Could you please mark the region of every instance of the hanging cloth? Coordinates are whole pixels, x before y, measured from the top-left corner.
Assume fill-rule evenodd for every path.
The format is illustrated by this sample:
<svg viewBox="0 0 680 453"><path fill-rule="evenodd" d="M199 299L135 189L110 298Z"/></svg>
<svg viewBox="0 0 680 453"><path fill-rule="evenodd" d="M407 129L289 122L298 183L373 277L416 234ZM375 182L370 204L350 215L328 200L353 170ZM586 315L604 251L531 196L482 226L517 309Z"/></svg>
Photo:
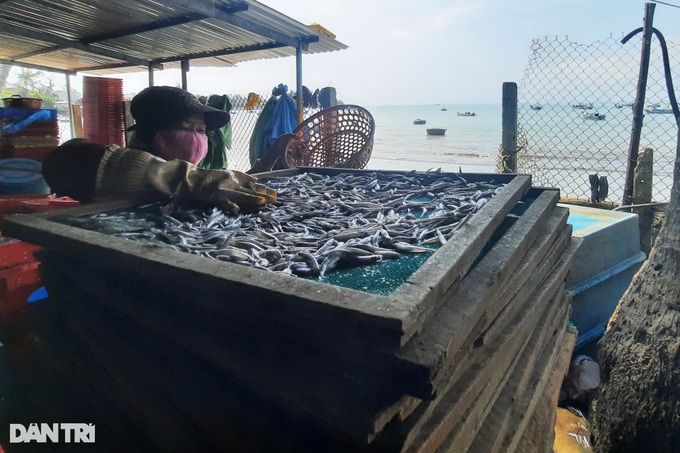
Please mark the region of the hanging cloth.
<svg viewBox="0 0 680 453"><path fill-rule="evenodd" d="M210 169L227 169L227 157L226 150L231 148L231 141L232 135L231 120L225 125L218 129L207 132L208 142L208 151L206 155L199 164L199 167ZM207 105L227 112L231 110L232 106L227 95L212 95L208 98Z"/></svg>
<svg viewBox="0 0 680 453"><path fill-rule="evenodd" d="M260 97L257 93L251 92L248 95L246 105L246 110L252 110L261 102L261 98Z"/></svg>
<svg viewBox="0 0 680 453"><path fill-rule="evenodd" d="M316 109L317 107L317 102L316 93L313 94L310 89L305 86L302 87L303 99L303 106L306 108L312 108Z"/></svg>
<svg viewBox="0 0 680 453"><path fill-rule="evenodd" d="M256 124L251 140L250 156L251 166L258 159L262 157L278 137L285 134L290 133L297 127L297 107L295 102L287 93L288 88L285 84L280 84L272 90L272 96L265 106ZM271 112L266 110L271 107ZM278 100L275 96L279 96Z"/></svg>
<svg viewBox="0 0 680 453"><path fill-rule="evenodd" d="M273 113L274 108L277 101L274 95L268 99L259 115L253 130L250 141L249 154L251 166L264 155L264 152L268 149L265 145L265 128Z"/></svg>
<svg viewBox="0 0 680 453"><path fill-rule="evenodd" d="M275 105L274 110L265 130L265 140L266 150L270 147L279 136L292 132L297 126L297 109L296 102L287 93L288 89L286 85L280 84L276 90L276 94L280 96Z"/></svg>

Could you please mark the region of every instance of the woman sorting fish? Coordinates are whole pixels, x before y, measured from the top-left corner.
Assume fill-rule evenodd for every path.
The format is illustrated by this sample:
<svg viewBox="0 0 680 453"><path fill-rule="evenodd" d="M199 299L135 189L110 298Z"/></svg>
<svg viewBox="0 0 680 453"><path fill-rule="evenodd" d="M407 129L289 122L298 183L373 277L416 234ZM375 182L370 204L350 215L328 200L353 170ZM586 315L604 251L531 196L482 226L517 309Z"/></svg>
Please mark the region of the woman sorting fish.
<svg viewBox="0 0 680 453"><path fill-rule="evenodd" d="M238 171L200 169L196 165L208 152L207 131L215 130L227 124L230 119L229 113L203 104L193 95L179 88L166 86L145 88L131 100L130 110L135 122L133 135L127 148L89 142L82 139L69 140L50 153L43 163L43 176L53 192L82 201L119 197L133 197L154 194L171 195L185 201L212 205L230 212L251 211L276 200L276 192L256 182L258 178ZM265 168L276 161L276 152L267 157L272 162L258 162L259 168Z"/></svg>

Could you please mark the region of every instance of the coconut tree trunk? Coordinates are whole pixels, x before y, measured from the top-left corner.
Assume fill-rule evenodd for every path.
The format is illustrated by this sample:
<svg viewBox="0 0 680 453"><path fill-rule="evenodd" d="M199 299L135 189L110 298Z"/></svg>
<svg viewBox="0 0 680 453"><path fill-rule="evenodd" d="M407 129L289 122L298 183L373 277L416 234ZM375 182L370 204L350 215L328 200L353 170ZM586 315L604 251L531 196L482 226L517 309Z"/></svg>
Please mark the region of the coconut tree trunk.
<svg viewBox="0 0 680 453"><path fill-rule="evenodd" d="M647 260L635 276L620 302L598 347L598 358L601 370L600 394L594 409L593 429L596 452L663 452L680 451L680 182L680 133L674 171L674 182L664 225Z"/></svg>

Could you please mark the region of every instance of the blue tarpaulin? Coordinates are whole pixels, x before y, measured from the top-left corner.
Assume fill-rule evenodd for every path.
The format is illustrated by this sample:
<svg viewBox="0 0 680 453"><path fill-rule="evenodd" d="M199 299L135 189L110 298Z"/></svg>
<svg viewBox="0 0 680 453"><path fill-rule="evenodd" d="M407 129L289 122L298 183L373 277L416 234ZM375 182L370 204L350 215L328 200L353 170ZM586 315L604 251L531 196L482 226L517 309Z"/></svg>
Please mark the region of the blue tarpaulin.
<svg viewBox="0 0 680 453"><path fill-rule="evenodd" d="M271 98L265 106L256 124L251 140L250 155L251 165L258 159L262 157L278 137L285 134L290 133L297 127L297 107L295 101L287 94L288 88L283 84L279 84L272 92L274 102Z"/></svg>
<svg viewBox="0 0 680 453"><path fill-rule="evenodd" d="M1 116L2 118L13 117L13 122L4 126L3 127L2 132L7 133L17 133L27 126L37 121L44 121L54 119L56 118L56 110L48 109L12 109L6 108L2 109Z"/></svg>

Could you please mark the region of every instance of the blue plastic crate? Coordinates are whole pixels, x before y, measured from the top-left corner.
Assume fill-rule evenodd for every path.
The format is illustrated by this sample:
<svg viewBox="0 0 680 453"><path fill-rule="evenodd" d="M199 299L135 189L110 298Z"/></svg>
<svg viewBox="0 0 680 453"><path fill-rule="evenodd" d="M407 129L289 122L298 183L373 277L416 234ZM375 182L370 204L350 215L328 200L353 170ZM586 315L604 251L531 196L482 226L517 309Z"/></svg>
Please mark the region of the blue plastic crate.
<svg viewBox="0 0 680 453"><path fill-rule="evenodd" d="M44 111L49 112L47 117L44 119L48 119L52 120L57 119L57 109L37 109L15 108L0 108L0 118L6 119L19 120L25 119L39 111Z"/></svg>

